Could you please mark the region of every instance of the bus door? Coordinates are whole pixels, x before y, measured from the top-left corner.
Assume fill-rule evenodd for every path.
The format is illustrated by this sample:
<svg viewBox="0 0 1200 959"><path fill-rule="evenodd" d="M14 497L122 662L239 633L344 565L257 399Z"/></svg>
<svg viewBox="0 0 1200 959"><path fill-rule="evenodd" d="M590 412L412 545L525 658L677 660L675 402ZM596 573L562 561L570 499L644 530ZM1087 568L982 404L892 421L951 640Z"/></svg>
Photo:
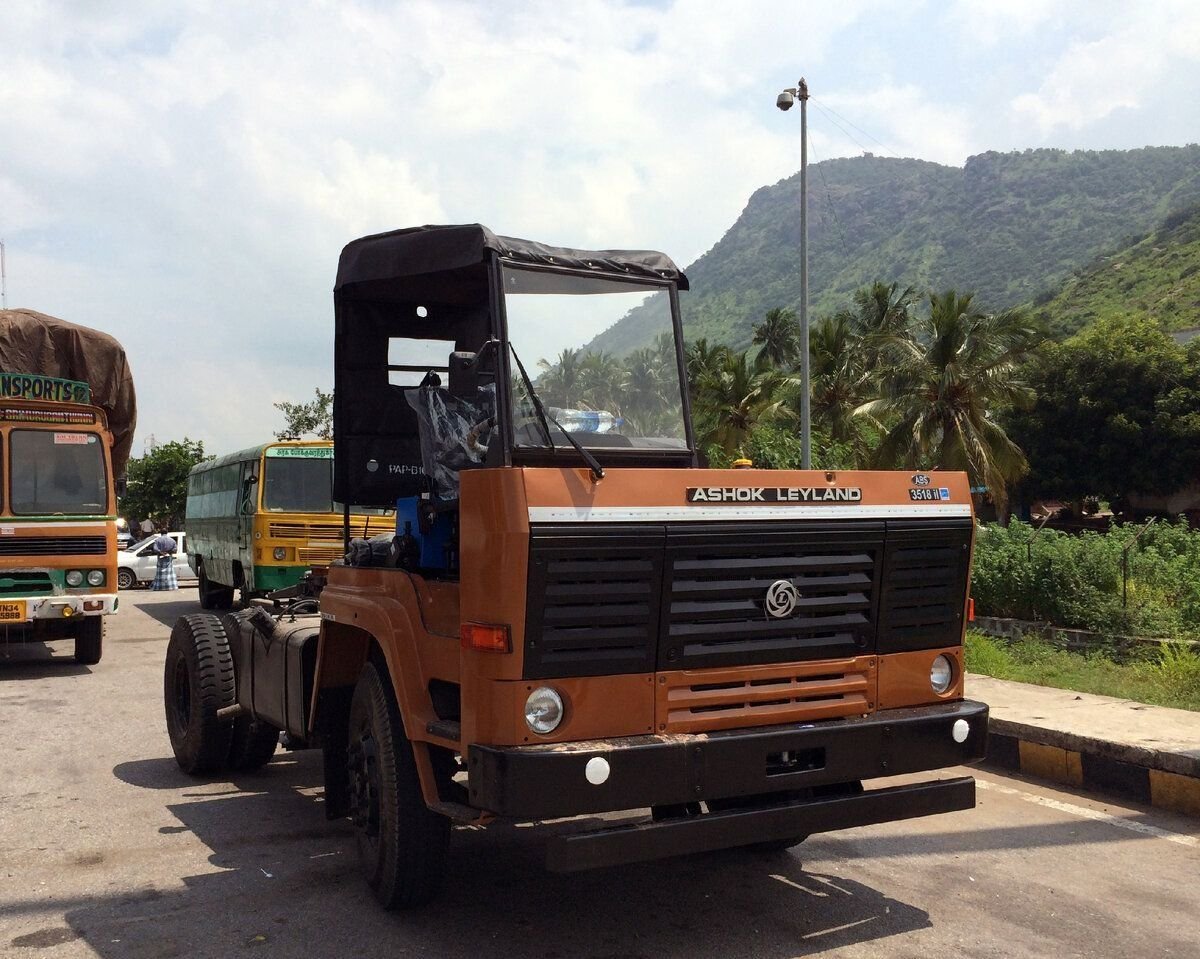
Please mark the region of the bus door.
<svg viewBox="0 0 1200 959"><path fill-rule="evenodd" d="M250 562L250 553L253 547L253 522L259 496L259 465L257 461L248 461L241 463L239 508L238 512L238 535L239 551L242 555L243 569L247 569Z"/></svg>

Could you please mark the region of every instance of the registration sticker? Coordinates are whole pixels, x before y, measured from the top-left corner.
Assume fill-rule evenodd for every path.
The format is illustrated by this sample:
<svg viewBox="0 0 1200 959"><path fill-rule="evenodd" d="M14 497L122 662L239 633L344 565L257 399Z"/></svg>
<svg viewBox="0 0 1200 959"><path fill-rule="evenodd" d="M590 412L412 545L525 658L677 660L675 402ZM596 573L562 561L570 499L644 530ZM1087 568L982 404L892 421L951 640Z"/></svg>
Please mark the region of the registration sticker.
<svg viewBox="0 0 1200 959"><path fill-rule="evenodd" d="M0 623L23 622L27 619L26 612L26 605L25 601L0 601Z"/></svg>

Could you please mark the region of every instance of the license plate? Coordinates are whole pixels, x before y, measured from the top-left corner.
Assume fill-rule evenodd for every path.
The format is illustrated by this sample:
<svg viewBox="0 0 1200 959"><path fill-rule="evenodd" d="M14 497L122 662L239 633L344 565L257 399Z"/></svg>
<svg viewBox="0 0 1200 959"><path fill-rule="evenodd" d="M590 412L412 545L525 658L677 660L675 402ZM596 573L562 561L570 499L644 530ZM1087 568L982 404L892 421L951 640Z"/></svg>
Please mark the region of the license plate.
<svg viewBox="0 0 1200 959"><path fill-rule="evenodd" d="M24 622L26 619L26 605L25 601L0 601L0 623L11 622Z"/></svg>

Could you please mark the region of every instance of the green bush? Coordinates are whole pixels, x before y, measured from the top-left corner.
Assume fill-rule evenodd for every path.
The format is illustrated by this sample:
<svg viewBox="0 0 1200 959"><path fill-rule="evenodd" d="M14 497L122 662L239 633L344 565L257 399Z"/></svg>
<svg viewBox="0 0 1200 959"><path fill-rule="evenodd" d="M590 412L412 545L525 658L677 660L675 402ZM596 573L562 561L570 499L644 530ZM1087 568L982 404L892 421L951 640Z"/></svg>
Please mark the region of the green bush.
<svg viewBox="0 0 1200 959"><path fill-rule="evenodd" d="M1115 635L1136 635L1187 638L1200 638L1200 531L1190 529L1185 522L1159 522L1146 531L1128 553L1128 602L1123 603L1122 548L1134 538L1141 526L1116 524L1108 533L1085 532L1077 536L1043 528L1037 535L1030 525L1015 520L1006 528L993 523L981 526L976 541L972 582L977 614L1032 620Z"/></svg>

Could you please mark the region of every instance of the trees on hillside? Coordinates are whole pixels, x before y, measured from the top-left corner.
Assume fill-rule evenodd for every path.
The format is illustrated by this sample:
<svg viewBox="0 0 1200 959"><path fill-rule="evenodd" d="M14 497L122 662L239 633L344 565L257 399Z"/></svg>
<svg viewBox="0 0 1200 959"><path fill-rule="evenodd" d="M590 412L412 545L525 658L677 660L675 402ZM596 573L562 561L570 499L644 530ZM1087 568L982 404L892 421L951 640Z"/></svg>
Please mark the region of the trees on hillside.
<svg viewBox="0 0 1200 959"><path fill-rule="evenodd" d="M1026 452L1033 467L1024 487L1030 495L1076 500L1096 494L1117 502L1130 493L1167 494L1195 482L1200 475L1200 340L1187 350L1178 345L1150 318L1106 319L1062 344L1048 343L1031 366L1030 383L1038 398L1027 411L1014 411L1008 418L1011 434Z"/></svg>

